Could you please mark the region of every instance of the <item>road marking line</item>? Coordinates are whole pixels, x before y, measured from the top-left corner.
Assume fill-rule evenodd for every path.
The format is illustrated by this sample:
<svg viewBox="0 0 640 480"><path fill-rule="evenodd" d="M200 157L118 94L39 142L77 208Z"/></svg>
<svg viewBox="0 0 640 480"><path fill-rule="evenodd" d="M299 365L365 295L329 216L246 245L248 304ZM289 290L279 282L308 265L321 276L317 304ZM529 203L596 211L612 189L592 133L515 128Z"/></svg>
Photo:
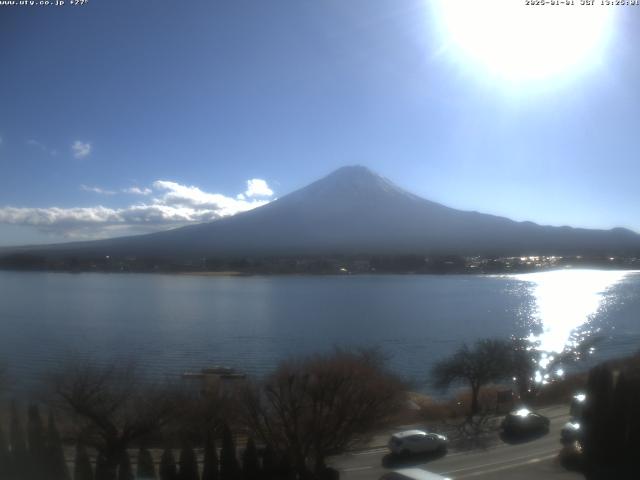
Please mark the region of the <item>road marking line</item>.
<svg viewBox="0 0 640 480"><path fill-rule="evenodd" d="M523 456L511 458L506 459L489 463L478 465L472 465L467 467L454 470L447 471L442 474L450 474L460 472L467 470L471 470L479 468L488 467L512 462L526 459L533 456L549 453L546 449L545 451L533 452ZM557 452L554 452L551 456L557 455Z"/></svg>
<svg viewBox="0 0 640 480"><path fill-rule="evenodd" d="M391 452L385 447L381 447L375 449L360 451L353 452L349 452L348 455L353 456L367 456L374 455L380 453ZM470 449L468 450L456 451L449 453L447 453L445 458L449 458L458 456L462 455L477 454L479 453L480 449ZM483 451L488 451L504 445L492 445L481 450Z"/></svg>
<svg viewBox="0 0 640 480"><path fill-rule="evenodd" d="M366 456L375 455L381 453L386 453L384 452L391 454L387 448L378 448L380 449L375 449L364 451L349 453L350 456ZM446 453L446 458L449 458L461 455L472 453L477 453L470 451L460 451L458 452Z"/></svg>
<svg viewBox="0 0 640 480"><path fill-rule="evenodd" d="M384 452L387 451L387 448L377 448L379 449L375 449L364 451L359 452L351 453L352 456L360 456L371 455Z"/></svg>
<svg viewBox="0 0 640 480"><path fill-rule="evenodd" d="M361 467L356 467L344 468L340 470L343 472L351 472L365 470L374 468L371 466L363 466Z"/></svg>
<svg viewBox="0 0 640 480"><path fill-rule="evenodd" d="M553 454L544 457L534 458L524 462L504 466L486 470L475 472L456 477L459 479L475 477L481 475L493 473L523 466L539 462L553 458L557 455Z"/></svg>

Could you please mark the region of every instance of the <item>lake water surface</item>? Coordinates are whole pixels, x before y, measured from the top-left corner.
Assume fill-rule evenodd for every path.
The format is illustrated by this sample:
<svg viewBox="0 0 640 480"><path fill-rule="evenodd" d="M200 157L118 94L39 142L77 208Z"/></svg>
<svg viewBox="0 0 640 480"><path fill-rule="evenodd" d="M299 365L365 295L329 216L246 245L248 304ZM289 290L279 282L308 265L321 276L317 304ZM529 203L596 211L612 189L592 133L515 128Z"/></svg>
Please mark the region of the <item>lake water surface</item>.
<svg viewBox="0 0 640 480"><path fill-rule="evenodd" d="M521 275L488 276L470 275L277 276L235 277L215 277L150 274L79 274L0 272L0 359L7 363L13 380L27 385L71 355L89 355L104 360L116 357L133 357L153 376L172 375L216 364L230 365L256 375L269 373L278 361L289 356L327 350L335 346L380 346L390 357L390 366L423 388L431 365L463 344L480 338L518 336L530 338L547 353L573 347L576 342L596 335L604 340L596 345L593 359L630 354L640 349L640 272L564 270Z"/></svg>

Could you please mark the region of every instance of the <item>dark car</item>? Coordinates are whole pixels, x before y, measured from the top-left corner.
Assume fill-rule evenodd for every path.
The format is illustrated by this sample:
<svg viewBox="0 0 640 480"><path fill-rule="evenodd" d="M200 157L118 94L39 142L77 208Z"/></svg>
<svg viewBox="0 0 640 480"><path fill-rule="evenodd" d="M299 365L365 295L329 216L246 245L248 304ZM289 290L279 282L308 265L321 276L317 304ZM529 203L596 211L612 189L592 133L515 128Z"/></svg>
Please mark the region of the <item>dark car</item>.
<svg viewBox="0 0 640 480"><path fill-rule="evenodd" d="M578 393L573 396L570 406L570 420L563 427L560 432L561 438L561 443L568 445L576 441L581 442L583 433L583 429L581 428L582 418L586 402L586 395L583 393Z"/></svg>
<svg viewBox="0 0 640 480"><path fill-rule="evenodd" d="M572 400L570 406L570 415L572 419L579 419L582 417L586 402L586 394L582 393L578 393L572 396Z"/></svg>
<svg viewBox="0 0 640 480"><path fill-rule="evenodd" d="M561 443L565 445L570 444L576 441L582 441L582 431L580 421L574 420L566 423L561 430L560 434L561 436Z"/></svg>
<svg viewBox="0 0 640 480"><path fill-rule="evenodd" d="M545 433L549 431L550 420L546 417L540 414L533 412L526 408L522 408L513 411L506 416L502 422L501 426L505 434L510 435L524 435L540 433Z"/></svg>

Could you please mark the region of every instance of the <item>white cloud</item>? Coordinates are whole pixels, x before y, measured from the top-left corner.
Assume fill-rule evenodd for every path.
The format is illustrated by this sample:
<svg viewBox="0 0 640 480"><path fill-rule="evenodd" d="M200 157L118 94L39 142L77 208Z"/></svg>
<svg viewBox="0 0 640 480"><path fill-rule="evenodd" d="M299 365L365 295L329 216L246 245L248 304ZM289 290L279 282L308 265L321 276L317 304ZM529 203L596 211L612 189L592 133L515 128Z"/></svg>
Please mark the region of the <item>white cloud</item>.
<svg viewBox="0 0 640 480"><path fill-rule="evenodd" d="M114 191L105 189L98 187L91 187L83 184L79 186L82 191L90 192L105 195L114 195L118 192Z"/></svg>
<svg viewBox="0 0 640 480"><path fill-rule="evenodd" d="M232 215L240 212L249 210L268 203L266 200L250 200L228 197L224 195L207 193L194 186L187 186L179 184L175 182L159 180L154 182L153 186L156 190L165 191L164 196L155 200L161 204L217 211L220 217Z"/></svg>
<svg viewBox="0 0 640 480"><path fill-rule="evenodd" d="M128 188L122 189L122 192L125 193L129 194L146 196L151 194L152 190L148 188L130 187Z"/></svg>
<svg viewBox="0 0 640 480"><path fill-rule="evenodd" d="M81 159L87 157L91 153L92 147L91 143L87 142L83 142L79 140L77 140L72 144L71 148L73 155L76 159Z"/></svg>
<svg viewBox="0 0 640 480"><path fill-rule="evenodd" d="M248 197L269 197L273 196L274 192L270 189L266 181L262 179L255 178L247 181L247 190L243 193Z"/></svg>
<svg viewBox="0 0 640 480"><path fill-rule="evenodd" d="M100 205L93 207L63 208L56 207L44 208L28 208L8 207L0 208L0 223L33 226L46 233L61 235L71 239L84 239L103 238L113 236L158 231L194 223L207 222L253 209L269 202L268 200L248 199L241 194L234 198L220 194L204 192L199 188L165 180L159 180L153 183L153 189L133 187L122 190L127 193L150 196L149 201L134 204L120 208L111 208ZM100 188L81 185L82 190L97 193L111 195L117 192Z"/></svg>
<svg viewBox="0 0 640 480"><path fill-rule="evenodd" d="M110 190L95 186L88 186L81 183L80 189L84 191L89 192L105 195L115 195L119 193L123 193L127 194L136 195L147 196L152 194L153 192L151 189L147 188L134 187L124 188L118 191L114 190Z"/></svg>
<svg viewBox="0 0 640 480"><path fill-rule="evenodd" d="M55 225L63 227L78 224L82 224L109 223L118 221L118 214L116 210L111 209L100 206L95 207L80 208L60 208L56 207L44 208L20 208L10 207L0 208L0 223L17 224L46 227Z"/></svg>

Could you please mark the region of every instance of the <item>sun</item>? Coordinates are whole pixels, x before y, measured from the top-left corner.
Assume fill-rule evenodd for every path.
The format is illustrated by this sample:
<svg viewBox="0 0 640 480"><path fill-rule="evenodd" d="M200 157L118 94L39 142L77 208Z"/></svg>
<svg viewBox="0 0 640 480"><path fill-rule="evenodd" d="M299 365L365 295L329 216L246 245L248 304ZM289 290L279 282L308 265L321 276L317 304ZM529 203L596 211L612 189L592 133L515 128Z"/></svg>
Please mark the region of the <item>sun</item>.
<svg viewBox="0 0 640 480"><path fill-rule="evenodd" d="M597 5L583 5L581 0L570 1L556 5L532 5L524 0L432 0L436 22L442 34L444 49L452 54L458 62L479 67L491 75L512 81L542 80L572 72L601 63L605 49L613 32L614 10Z"/></svg>

